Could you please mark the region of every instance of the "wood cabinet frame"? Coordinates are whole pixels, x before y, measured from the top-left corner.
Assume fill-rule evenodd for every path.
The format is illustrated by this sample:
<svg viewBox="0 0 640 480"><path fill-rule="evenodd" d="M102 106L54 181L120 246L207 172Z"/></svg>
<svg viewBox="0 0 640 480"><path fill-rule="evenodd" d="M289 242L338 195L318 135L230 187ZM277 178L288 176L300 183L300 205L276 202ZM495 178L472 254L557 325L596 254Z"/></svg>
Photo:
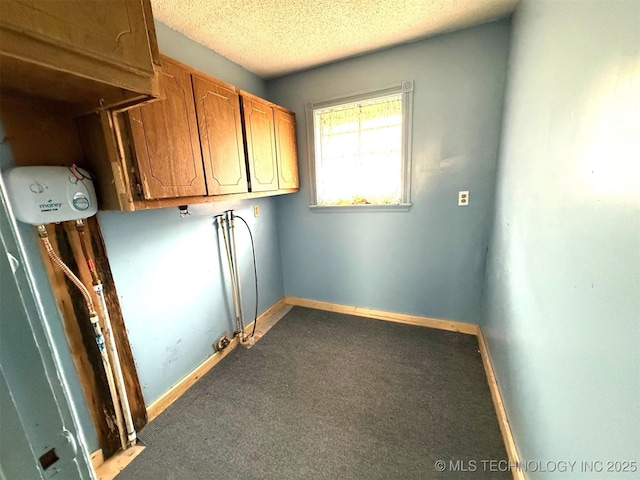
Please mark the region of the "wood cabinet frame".
<svg viewBox="0 0 640 480"><path fill-rule="evenodd" d="M277 159L278 152L288 152L289 158L286 168L276 167L275 176L276 184L272 189L263 191L249 191L244 186L244 178L250 178L254 171L251 166L247 167L246 133L241 110L233 131L236 150L242 149L243 159L235 159L235 169L243 166L235 186L240 185L244 191L238 192L231 181L219 182L215 177L220 174L220 165L216 165L210 154L209 135L203 121L202 104L198 112L198 99L194 98L200 138L200 146L203 157L204 174L208 191L206 195L176 196L172 198L149 198L145 195L144 178L139 167L139 160L135 136L132 130L129 109L98 112L78 118L77 122L85 156L89 163L89 168L97 174L96 186L101 209L132 211L137 210L253 198L298 192L297 174L298 170L295 143L295 115L290 111L226 83L206 75L188 66L167 57L161 56L163 62L177 66L191 75L193 90L202 92L205 87L224 96L238 95L239 99L247 98L271 109L273 155ZM273 112L283 115L289 119L288 138L278 138ZM285 172L294 179L288 183L279 179ZM238 127L243 128L241 136Z"/></svg>
<svg viewBox="0 0 640 480"><path fill-rule="evenodd" d="M64 2L32 2L0 1L0 67L2 71L2 87L4 91L13 90L30 96L41 97L65 103L69 111L76 115L101 108L121 108L157 97L159 92L157 79L159 55L150 0L115 0L111 2L91 2L76 4L71 8Z"/></svg>
<svg viewBox="0 0 640 480"><path fill-rule="evenodd" d="M290 110L244 91L240 91L242 100L245 134L245 147L249 173L252 178L252 187L254 191L284 190L292 189L296 191L299 187L295 114ZM268 132L264 127L260 133L253 128L252 112L271 117L263 122L269 122ZM261 156L256 158L256 153Z"/></svg>
<svg viewBox="0 0 640 480"><path fill-rule="evenodd" d="M234 87L225 83L202 75L192 74L191 79L193 87L195 107L200 135L200 142L208 195L243 193L249 193L244 149L242 124L239 94Z"/></svg>
<svg viewBox="0 0 640 480"><path fill-rule="evenodd" d="M130 109L127 113L129 131L134 145L144 198L153 199L203 195L207 194L196 113L193 98L193 89L190 74L178 65L169 61L165 61L161 72L161 100Z"/></svg>

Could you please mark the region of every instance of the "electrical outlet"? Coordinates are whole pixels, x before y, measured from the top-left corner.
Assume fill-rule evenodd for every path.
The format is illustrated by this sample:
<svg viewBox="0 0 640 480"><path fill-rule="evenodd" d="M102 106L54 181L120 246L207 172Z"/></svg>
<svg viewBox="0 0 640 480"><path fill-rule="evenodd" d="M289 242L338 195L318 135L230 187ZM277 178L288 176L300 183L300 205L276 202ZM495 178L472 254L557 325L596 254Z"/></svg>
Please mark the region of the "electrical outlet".
<svg viewBox="0 0 640 480"><path fill-rule="evenodd" d="M468 206L469 202L469 191L459 191L458 196L458 206Z"/></svg>
<svg viewBox="0 0 640 480"><path fill-rule="evenodd" d="M259 205L254 205L253 208L254 213L254 217L259 217L260 215L260 210Z"/></svg>

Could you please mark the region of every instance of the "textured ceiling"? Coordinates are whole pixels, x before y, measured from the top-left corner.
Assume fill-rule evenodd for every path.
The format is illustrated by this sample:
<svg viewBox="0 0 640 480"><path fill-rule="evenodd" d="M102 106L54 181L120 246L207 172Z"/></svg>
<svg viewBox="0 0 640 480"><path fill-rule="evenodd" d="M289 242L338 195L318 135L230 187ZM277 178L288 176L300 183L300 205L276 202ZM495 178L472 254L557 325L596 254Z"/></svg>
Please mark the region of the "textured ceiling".
<svg viewBox="0 0 640 480"><path fill-rule="evenodd" d="M518 0L248 0L152 0L154 15L162 22L215 51L261 77L270 78L386 47L496 19L511 14Z"/></svg>

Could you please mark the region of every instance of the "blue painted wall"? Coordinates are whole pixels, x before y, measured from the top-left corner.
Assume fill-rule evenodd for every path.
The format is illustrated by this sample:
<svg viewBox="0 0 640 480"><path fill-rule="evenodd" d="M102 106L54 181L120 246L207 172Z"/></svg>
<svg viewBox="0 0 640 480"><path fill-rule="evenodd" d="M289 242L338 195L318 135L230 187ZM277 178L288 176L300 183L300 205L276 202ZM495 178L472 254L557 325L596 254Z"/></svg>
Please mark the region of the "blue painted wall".
<svg viewBox="0 0 640 480"><path fill-rule="evenodd" d="M301 189L298 195L277 199L286 295L363 307L477 323L490 223L492 216L495 173L507 65L510 25L508 19L362 56L268 82L268 98L296 112ZM415 80L413 124L412 207L409 212L358 213L312 213L309 208L309 182L304 102L321 100L359 91L377 89L403 80ZM457 207L458 190L470 190L470 207Z"/></svg>
<svg viewBox="0 0 640 480"><path fill-rule="evenodd" d="M515 18L497 188L496 214L487 266L485 309L482 325L520 454L526 460L640 461L640 3L634 0L604 2L523 2L518 8ZM586 475L577 468L575 472L562 474L562 478L638 478L638 474L603 473ZM529 473L531 479L548 478L549 473Z"/></svg>
<svg viewBox="0 0 640 480"><path fill-rule="evenodd" d="M274 198L265 198L257 200L192 207L193 217L179 218L177 207L137 212L99 212L99 218L146 404L150 404L212 354L212 344L222 332L233 333L233 307L227 285L226 257L219 256L217 229L212 219L213 214L232 208L249 221L256 240L260 297L259 312L264 312L284 295ZM246 71L219 55L156 21L157 35L161 52L222 80L261 96L265 96L265 84L260 78ZM246 319L251 322L254 309L253 267L249 239L243 224L237 222L238 249L241 260L241 275ZM253 218L253 205L259 205L261 216Z"/></svg>

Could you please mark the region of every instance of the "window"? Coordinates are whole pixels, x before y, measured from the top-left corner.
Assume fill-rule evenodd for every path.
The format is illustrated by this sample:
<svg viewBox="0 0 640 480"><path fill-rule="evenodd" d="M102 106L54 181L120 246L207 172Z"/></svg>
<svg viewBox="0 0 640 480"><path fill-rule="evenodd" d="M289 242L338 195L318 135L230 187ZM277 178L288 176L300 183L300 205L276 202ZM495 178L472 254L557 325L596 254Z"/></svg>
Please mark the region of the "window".
<svg viewBox="0 0 640 480"><path fill-rule="evenodd" d="M413 81L406 81L401 84L380 90L327 101L306 104L311 186L311 207L320 210L341 210L406 209L410 206L410 154Z"/></svg>

